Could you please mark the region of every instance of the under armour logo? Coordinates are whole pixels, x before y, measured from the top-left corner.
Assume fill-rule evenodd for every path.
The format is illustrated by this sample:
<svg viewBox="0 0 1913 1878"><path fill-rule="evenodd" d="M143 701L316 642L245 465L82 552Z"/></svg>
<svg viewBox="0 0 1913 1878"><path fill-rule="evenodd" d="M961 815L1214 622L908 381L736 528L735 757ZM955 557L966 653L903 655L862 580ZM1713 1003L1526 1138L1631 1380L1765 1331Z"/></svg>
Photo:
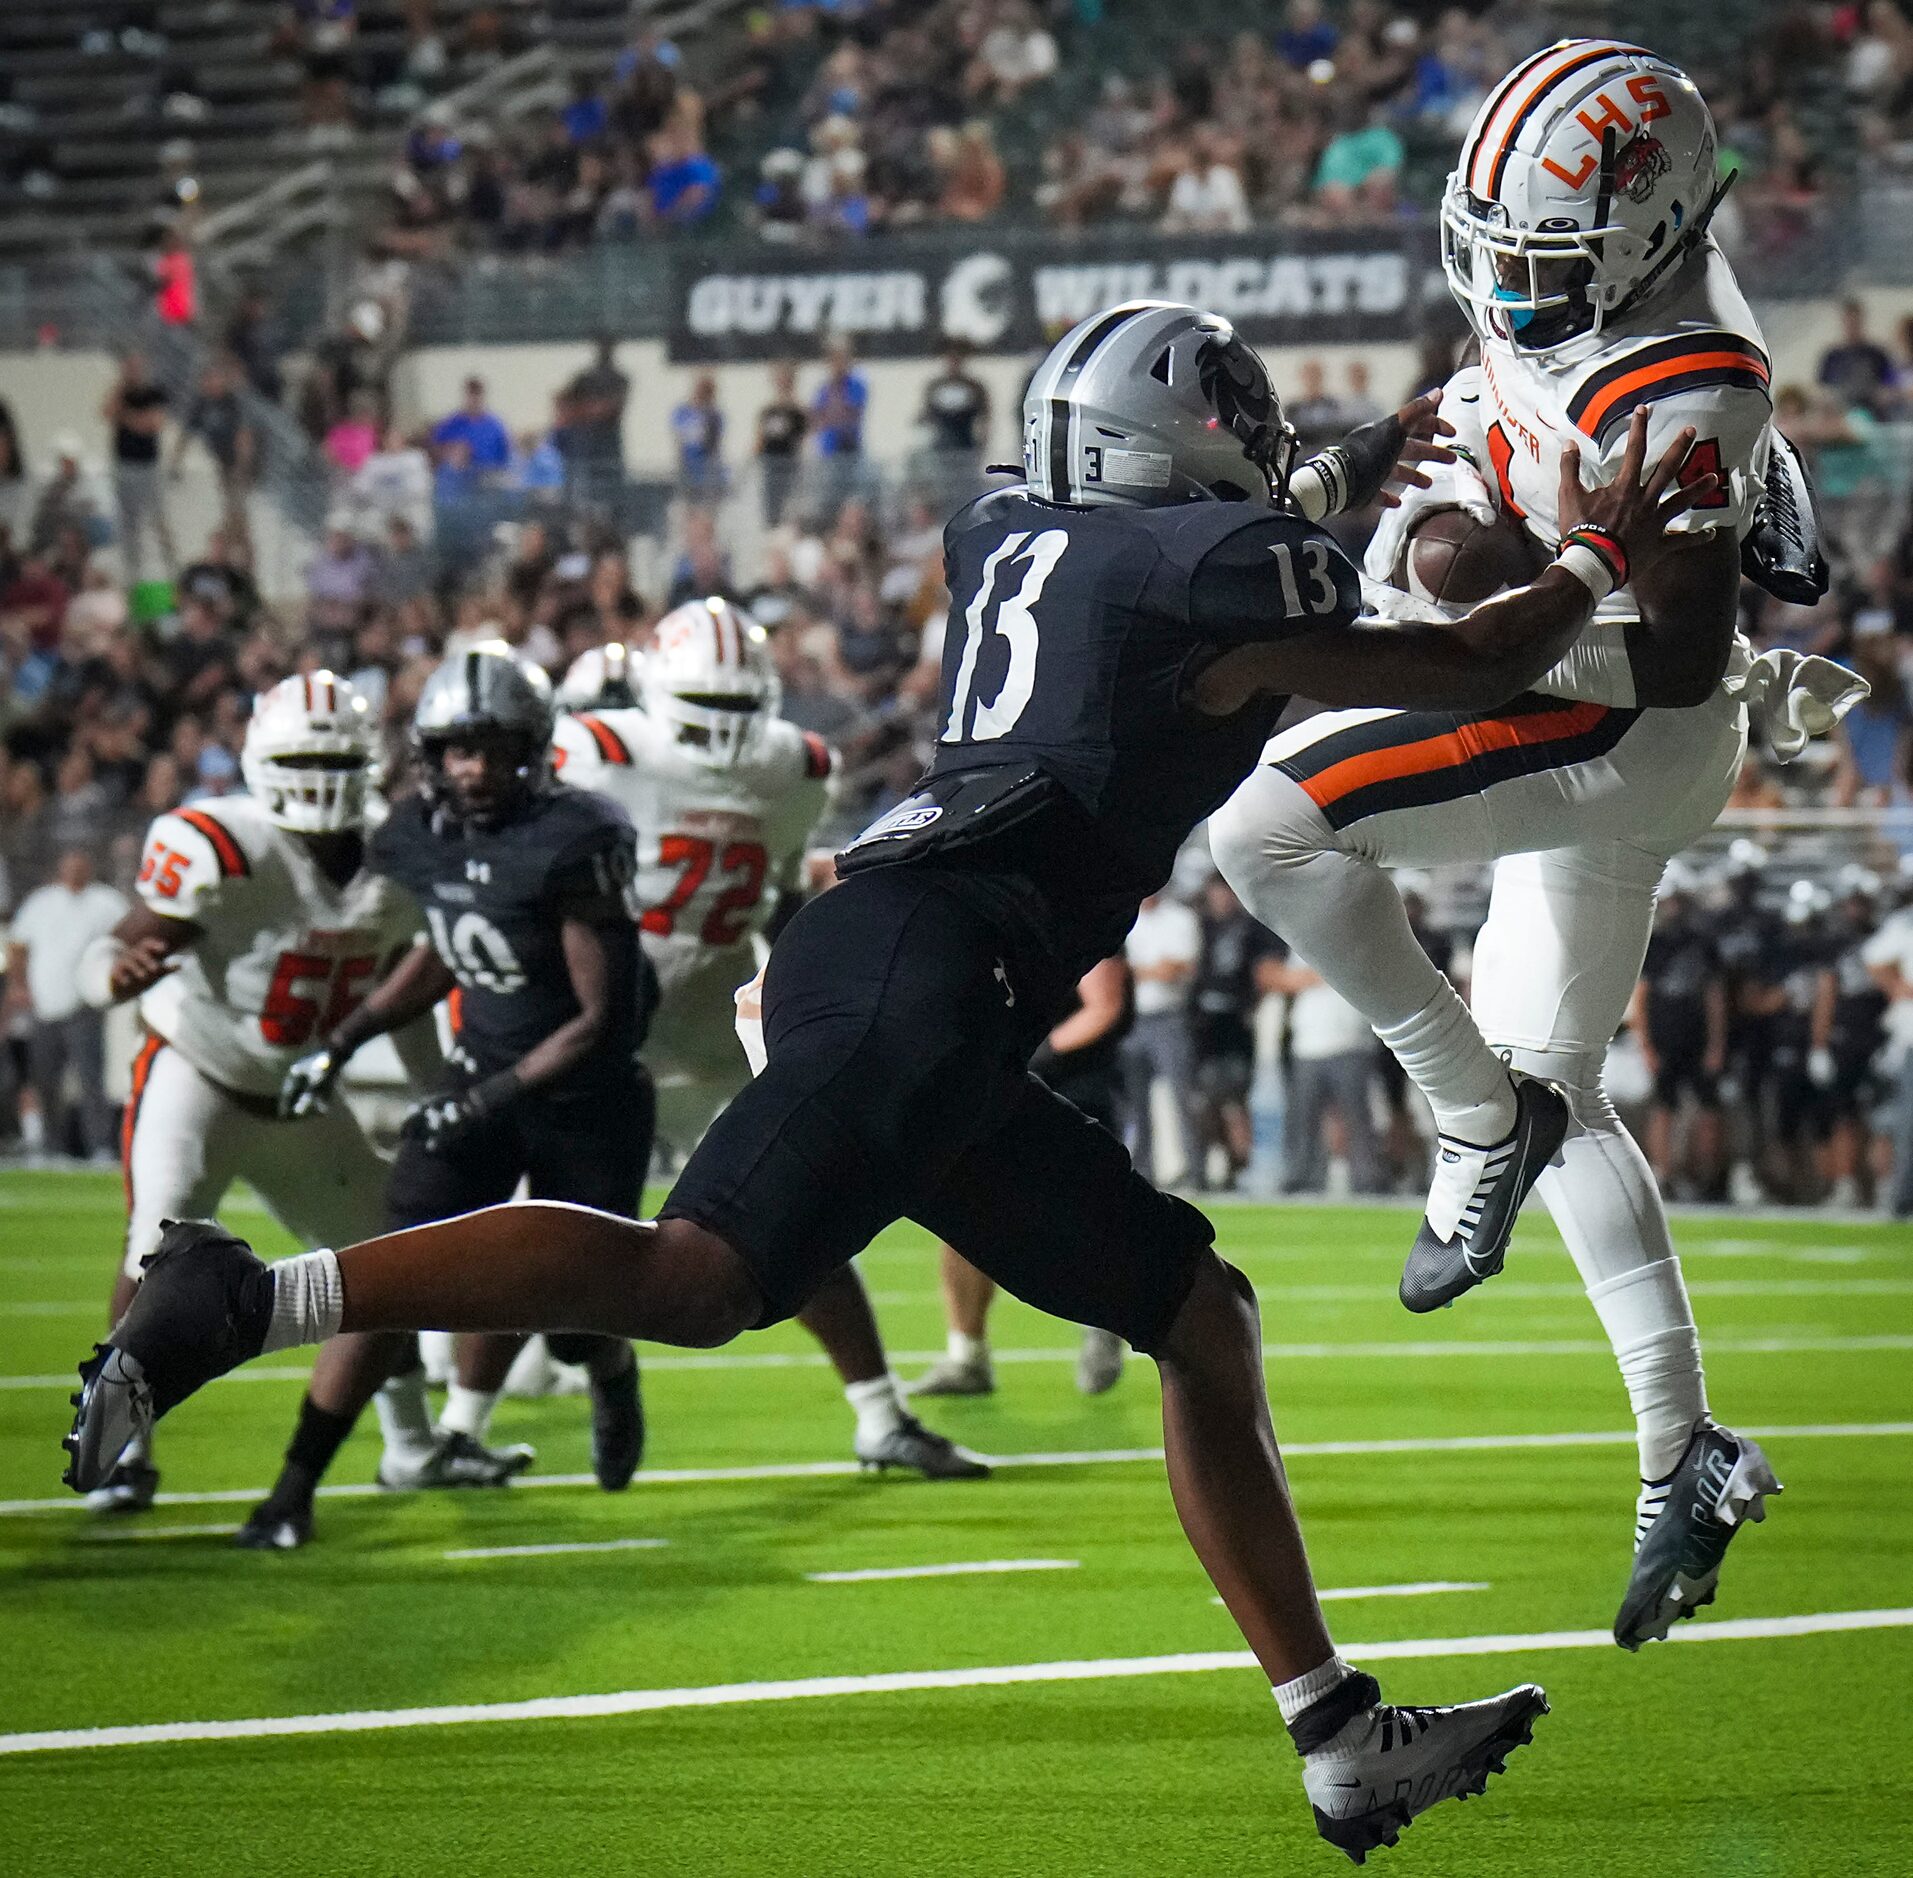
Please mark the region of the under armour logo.
<svg viewBox="0 0 1913 1878"><path fill-rule="evenodd" d="M1006 1008L1015 1008L1016 998L1004 961L1000 959L993 965L993 977L1002 985L1005 995Z"/></svg>

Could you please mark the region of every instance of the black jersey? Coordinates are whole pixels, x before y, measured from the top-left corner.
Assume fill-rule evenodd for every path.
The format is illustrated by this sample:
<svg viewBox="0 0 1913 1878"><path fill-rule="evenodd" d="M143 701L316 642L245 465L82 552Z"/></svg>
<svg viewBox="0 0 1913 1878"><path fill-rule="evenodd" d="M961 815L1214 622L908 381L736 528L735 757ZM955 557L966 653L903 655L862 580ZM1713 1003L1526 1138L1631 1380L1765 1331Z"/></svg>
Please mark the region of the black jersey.
<svg viewBox="0 0 1913 1878"><path fill-rule="evenodd" d="M1141 901L1168 881L1178 848L1250 772L1287 699L1261 697L1227 718L1206 717L1186 701L1189 682L1213 650L1351 623L1360 609L1359 575L1337 542L1301 518L1241 504L1195 503L1151 509L1052 505L1020 489L989 494L957 514L945 533L950 608L944 651L938 746L919 793L869 829L843 858L845 869L891 861L941 865L1020 904L1023 929L1042 943L1069 984L1122 944Z"/></svg>
<svg viewBox="0 0 1913 1878"><path fill-rule="evenodd" d="M596 793L556 788L534 795L522 812L494 827L471 826L435 813L419 796L401 800L370 840L369 864L407 886L423 908L435 951L458 980L457 1056L478 1077L508 1068L579 1012L561 947L565 919L581 918L600 930L609 956L613 1001L602 1041L566 1080L568 1088L628 1082L654 997L654 981L640 953L628 897L635 870L635 836L624 811Z"/></svg>

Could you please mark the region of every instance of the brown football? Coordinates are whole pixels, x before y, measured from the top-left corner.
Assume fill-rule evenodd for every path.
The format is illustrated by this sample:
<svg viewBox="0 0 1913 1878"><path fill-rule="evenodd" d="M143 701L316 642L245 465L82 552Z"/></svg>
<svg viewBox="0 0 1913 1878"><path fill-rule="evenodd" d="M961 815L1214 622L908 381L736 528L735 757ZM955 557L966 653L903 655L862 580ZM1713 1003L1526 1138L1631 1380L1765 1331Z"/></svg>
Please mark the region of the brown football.
<svg viewBox="0 0 1913 1878"><path fill-rule="evenodd" d="M1481 524L1461 509L1434 510L1414 524L1395 575L1396 583L1415 597L1454 606L1467 606L1535 578L1545 559L1519 519L1500 513L1491 523Z"/></svg>

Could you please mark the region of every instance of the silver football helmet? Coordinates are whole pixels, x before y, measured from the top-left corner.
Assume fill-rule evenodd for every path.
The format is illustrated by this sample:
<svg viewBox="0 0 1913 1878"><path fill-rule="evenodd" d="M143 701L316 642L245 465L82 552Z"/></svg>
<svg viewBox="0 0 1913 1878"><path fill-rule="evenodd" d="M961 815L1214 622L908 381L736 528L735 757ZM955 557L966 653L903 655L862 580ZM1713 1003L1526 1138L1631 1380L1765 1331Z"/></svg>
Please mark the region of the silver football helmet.
<svg viewBox="0 0 1913 1878"><path fill-rule="evenodd" d="M411 734L423 789L436 805L457 808L446 796L441 760L446 745L462 741L496 740L509 748L517 781L529 790L543 786L551 777L550 747L555 711L551 685L544 672L520 658L500 639L449 654L426 681L414 712Z"/></svg>
<svg viewBox="0 0 1913 1878"><path fill-rule="evenodd" d="M1033 377L1024 402L1024 472L1031 492L1050 501L1083 505L1159 506L1193 500L1237 500L1268 506L1283 500L1296 441L1262 361L1225 319L1183 304L1141 301L1115 307L1080 323L1053 348Z"/></svg>

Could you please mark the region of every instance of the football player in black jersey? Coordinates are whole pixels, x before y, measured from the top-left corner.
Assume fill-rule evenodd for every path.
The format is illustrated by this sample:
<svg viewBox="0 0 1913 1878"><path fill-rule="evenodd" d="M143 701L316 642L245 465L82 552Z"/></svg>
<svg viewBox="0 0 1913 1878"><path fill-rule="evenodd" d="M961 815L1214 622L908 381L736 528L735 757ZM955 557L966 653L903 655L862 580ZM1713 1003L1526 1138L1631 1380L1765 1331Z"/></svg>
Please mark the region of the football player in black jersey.
<svg viewBox="0 0 1913 1878"><path fill-rule="evenodd" d="M705 1347L792 1315L821 1277L902 1216L971 1251L993 1278L1039 1308L1116 1333L1159 1364L1169 1478L1185 1532L1272 1683L1324 1835L1359 1859L1440 1798L1481 1789L1546 1706L1532 1685L1461 1707L1399 1710L1336 1655L1316 1598L1269 1418L1254 1291L1214 1252L1209 1221L1135 1172L1117 1141L1030 1074L1027 1063L1088 967L1120 945L1142 899L1167 881L1178 847L1250 770L1292 691L1342 705L1495 708L1550 669L1627 568L1655 561L1669 519L1712 491L1709 477L1666 494L1690 435L1644 475L1644 427L1612 486L1583 490L1571 450L1560 466L1565 549L1530 585L1487 601L1450 627L1364 625L1355 568L1319 522L1435 454L1433 402L1422 399L1300 465L1263 364L1223 320L1186 307L1136 302L1083 322L1050 353L1025 399L1025 486L984 497L954 518L945 536L952 601L937 755L919 790L839 857L843 884L806 905L775 943L763 985L767 1067L713 1124L654 1225L565 1208L501 1208L268 1267L210 1222L175 1226L121 1323L85 1365L67 1480L84 1491L139 1429L212 1377L258 1354L349 1330L583 1328Z"/></svg>
<svg viewBox="0 0 1913 1878"><path fill-rule="evenodd" d="M423 910L428 932L388 982L289 1073L284 1106L296 1114L323 1103L356 1048L457 994L450 1080L408 1115L386 1198L394 1228L436 1221L509 1199L522 1177L532 1195L634 1217L651 1148L655 1095L638 1056L655 984L636 941L627 893L635 871L635 837L622 811L605 799L555 787L549 761L553 706L543 675L499 646L454 655L427 681L413 720L419 792L398 801L372 837L368 864L407 886ZM373 1386L416 1355L411 1339L338 1339L315 1377L279 1481L237 1536L242 1545L283 1550L311 1537L314 1488ZM575 1334L552 1338L555 1351L591 1377L594 1472L607 1491L625 1488L641 1459L644 1431L636 1364L628 1340ZM485 1450L488 1419L522 1336L466 1338L440 1429L459 1484L493 1484L530 1461L529 1449Z"/></svg>

